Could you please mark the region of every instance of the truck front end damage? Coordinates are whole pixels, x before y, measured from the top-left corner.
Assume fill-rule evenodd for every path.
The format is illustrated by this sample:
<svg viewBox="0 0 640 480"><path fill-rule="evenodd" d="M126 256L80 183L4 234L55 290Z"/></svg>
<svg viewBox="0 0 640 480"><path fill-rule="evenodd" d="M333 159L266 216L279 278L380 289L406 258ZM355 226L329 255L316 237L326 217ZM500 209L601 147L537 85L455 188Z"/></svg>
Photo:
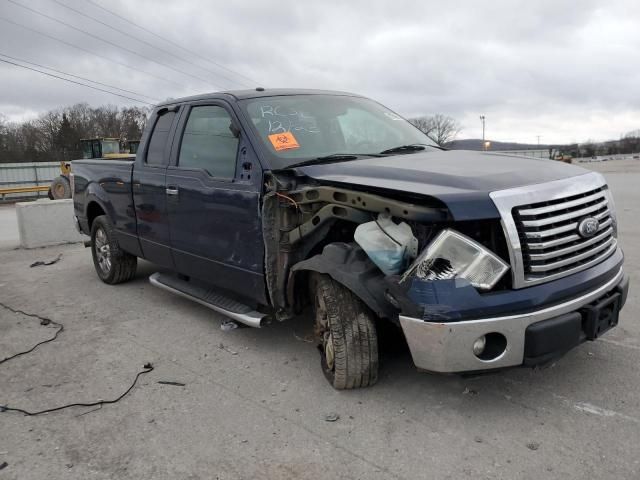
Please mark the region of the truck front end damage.
<svg viewBox="0 0 640 480"><path fill-rule="evenodd" d="M404 198L394 198L371 192L354 190L347 187L321 184L307 177L300 177L289 171L270 173L266 180L262 213L265 244L266 282L272 304L275 308L277 317L282 320L289 318L302 308L301 302L304 297L305 281L305 272L312 271L326 273L356 293L378 316L397 319L398 310L379 294L385 291L386 280L383 274L354 242L354 232L359 225L369 222L381 213L410 221L422 232L423 244L430 238L434 225L451 221L447 209L441 202L435 201L418 203Z"/></svg>
<svg viewBox="0 0 640 480"><path fill-rule="evenodd" d="M594 340L618 323L618 315L627 297L628 281L622 270L623 254L618 247L614 203L602 176L591 173L531 186L493 191L487 194L497 213L493 218L454 217L446 199L389 190L323 182L290 171L274 173L267 178L263 214L267 280L270 297L280 319L289 318L304 306L307 272L325 273L349 289L379 317L395 323L402 328L417 368L437 372L465 372L544 363L563 354L583 341ZM395 251L373 248L369 241L376 232L391 239ZM402 231L412 237L405 243L397 237ZM401 271L393 270L404 261Z"/></svg>
<svg viewBox="0 0 640 480"><path fill-rule="evenodd" d="M594 340L617 325L619 313L626 300L629 282L622 269L623 255L617 244L617 230L614 204L606 183L600 175L592 173L576 177L530 186L491 192L490 197L497 207L508 250L509 286L486 288L473 285L473 279L467 275L455 276L446 280L432 280L413 277L412 284L406 291L416 308L413 312L401 312L400 321L417 368L438 372L467 372L522 365L539 365L559 356L586 340Z"/></svg>

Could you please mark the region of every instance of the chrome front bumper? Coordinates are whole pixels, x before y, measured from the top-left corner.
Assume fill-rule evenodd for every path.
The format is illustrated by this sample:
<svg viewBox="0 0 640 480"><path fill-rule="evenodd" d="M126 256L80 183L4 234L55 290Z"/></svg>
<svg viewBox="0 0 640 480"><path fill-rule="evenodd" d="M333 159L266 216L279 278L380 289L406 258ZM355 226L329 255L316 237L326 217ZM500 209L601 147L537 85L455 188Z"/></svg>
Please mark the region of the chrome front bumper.
<svg viewBox="0 0 640 480"><path fill-rule="evenodd" d="M529 325L575 311L601 297L616 287L624 277L622 267L613 278L599 287L583 295L561 304L523 314L484 319L478 319L446 323L427 322L412 317L400 316L400 321L415 364L418 368L429 371L447 373L483 370L521 365L524 361L525 339L525 331ZM501 334L507 339L506 348L502 354L491 360L482 360L473 353L473 344L479 337L493 332Z"/></svg>

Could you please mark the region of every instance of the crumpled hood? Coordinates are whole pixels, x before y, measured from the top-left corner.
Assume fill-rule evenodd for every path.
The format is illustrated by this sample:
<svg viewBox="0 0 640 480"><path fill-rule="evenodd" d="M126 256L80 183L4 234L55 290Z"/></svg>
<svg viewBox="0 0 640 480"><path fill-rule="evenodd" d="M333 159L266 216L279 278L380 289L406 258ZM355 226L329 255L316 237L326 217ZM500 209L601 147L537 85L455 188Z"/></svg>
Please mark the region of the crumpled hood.
<svg viewBox="0 0 640 480"><path fill-rule="evenodd" d="M500 217L489 196L490 192L557 180L585 174L589 172L583 168L557 161L500 154L460 150L444 151L428 151L377 158L366 158L354 161L297 167L300 172L319 181L407 192L433 197L446 204L455 220L465 220Z"/></svg>

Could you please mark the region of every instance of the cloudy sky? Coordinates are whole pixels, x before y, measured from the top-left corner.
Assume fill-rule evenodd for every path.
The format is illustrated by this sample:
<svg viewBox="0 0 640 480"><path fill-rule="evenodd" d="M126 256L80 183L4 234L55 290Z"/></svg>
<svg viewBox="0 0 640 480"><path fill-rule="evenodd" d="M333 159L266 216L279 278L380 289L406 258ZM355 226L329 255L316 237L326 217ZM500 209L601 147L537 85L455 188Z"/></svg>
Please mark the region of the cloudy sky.
<svg viewBox="0 0 640 480"><path fill-rule="evenodd" d="M217 90L261 86L337 89L356 92L375 98L405 116L443 112L459 120L463 128L459 138L479 138L481 134L480 114L486 115L488 139L536 143L539 134L543 143L580 142L588 139L605 140L640 127L640 4L637 0L439 1L316 1L281 0L277 2L240 1L84 0L0 0L0 58L42 70L37 64L134 92L112 91L152 103L160 99ZM48 110L75 103L131 105L139 103L0 62L0 114L10 120L28 119ZM160 36L155 36L109 13L120 15Z"/></svg>

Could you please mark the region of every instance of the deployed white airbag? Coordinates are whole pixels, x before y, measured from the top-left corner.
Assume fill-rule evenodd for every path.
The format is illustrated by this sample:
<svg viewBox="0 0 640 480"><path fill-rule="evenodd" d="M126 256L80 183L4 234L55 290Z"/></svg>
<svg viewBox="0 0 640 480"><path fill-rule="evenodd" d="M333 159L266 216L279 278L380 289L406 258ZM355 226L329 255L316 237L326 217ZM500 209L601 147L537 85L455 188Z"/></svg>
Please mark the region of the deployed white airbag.
<svg viewBox="0 0 640 480"><path fill-rule="evenodd" d="M414 236L410 226L405 223L396 224L388 215L380 214L376 220L359 225L355 230L354 239L367 254L372 261L387 275L399 274L405 269L409 262L417 256L418 241Z"/></svg>

